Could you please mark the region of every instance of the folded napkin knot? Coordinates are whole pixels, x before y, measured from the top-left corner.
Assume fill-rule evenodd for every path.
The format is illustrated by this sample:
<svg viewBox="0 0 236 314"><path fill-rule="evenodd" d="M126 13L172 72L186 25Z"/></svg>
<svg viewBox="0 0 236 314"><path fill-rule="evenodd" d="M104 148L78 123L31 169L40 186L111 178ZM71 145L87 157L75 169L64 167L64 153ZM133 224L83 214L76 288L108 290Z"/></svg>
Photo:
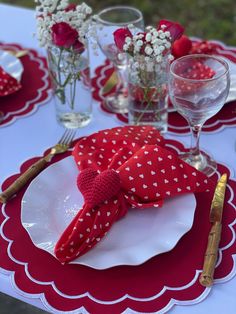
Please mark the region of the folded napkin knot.
<svg viewBox="0 0 236 314"><path fill-rule="evenodd" d="M121 187L119 174L116 171L108 169L100 173L96 170L91 168L88 168L81 171L78 176L77 183L79 189L83 195L85 202L89 207L93 208L99 205L115 196L119 193Z"/></svg>
<svg viewBox="0 0 236 314"><path fill-rule="evenodd" d="M127 127L104 130L82 139L76 144L73 154L76 163L79 169L77 184L84 197L85 203L63 233L57 243L54 251L57 258L62 262L68 262L84 254L100 242L117 220L125 216L130 206L142 210L152 207L161 207L166 198L186 193L204 192L211 189L211 183L205 175L179 159L177 154L166 148L164 140L156 129L148 126L127 126Z"/></svg>

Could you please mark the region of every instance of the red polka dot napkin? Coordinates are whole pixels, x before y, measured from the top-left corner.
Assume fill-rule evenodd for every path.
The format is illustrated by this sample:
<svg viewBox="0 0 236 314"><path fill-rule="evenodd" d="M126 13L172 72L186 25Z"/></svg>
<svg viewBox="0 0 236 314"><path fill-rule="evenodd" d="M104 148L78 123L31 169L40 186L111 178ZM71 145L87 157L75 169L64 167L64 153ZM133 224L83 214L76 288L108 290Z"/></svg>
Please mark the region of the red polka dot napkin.
<svg viewBox="0 0 236 314"><path fill-rule="evenodd" d="M4 96L9 95L17 91L22 87L20 83L13 77L6 72L4 70L0 65L0 96Z"/></svg>
<svg viewBox="0 0 236 314"><path fill-rule="evenodd" d="M210 79L214 77L215 73L215 71L211 68L205 64L204 65L201 61L195 60L187 60L184 62L180 63L178 68L176 64L176 70L175 68L176 74L177 74L182 78L184 78L188 80L184 80L177 78L175 80L175 87L180 94L181 94L185 93L186 94L194 92L197 92L198 89L204 86L204 83L200 80Z"/></svg>
<svg viewBox="0 0 236 314"><path fill-rule="evenodd" d="M84 205L62 235L55 247L55 255L62 262L68 262L84 254L100 241L107 233L115 221L124 216L130 207L136 207L142 210L149 207L161 207L165 199L183 193L210 191L214 187L211 181L203 174L179 159L177 155L165 148L165 142L158 131L152 127L127 126L98 132L80 140L74 148L73 155L80 171L77 182L80 190L84 197Z"/></svg>

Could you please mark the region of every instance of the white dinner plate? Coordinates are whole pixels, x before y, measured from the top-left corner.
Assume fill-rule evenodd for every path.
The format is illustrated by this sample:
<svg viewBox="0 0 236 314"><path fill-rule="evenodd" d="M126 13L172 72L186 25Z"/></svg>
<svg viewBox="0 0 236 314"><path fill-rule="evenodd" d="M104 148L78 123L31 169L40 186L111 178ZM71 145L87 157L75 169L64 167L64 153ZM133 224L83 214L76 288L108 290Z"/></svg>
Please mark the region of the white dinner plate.
<svg viewBox="0 0 236 314"><path fill-rule="evenodd" d="M72 263L86 265L96 269L104 269L119 265L137 265L146 261L155 255L169 251L176 245L179 240L191 227L193 223L196 202L194 194L190 193L185 195L175 197L165 201L164 206L160 208L138 209L130 209L125 217L115 223L105 238L102 239L97 245L84 255L71 262ZM83 204L83 198L76 185L76 181L78 173L77 167L72 156L71 156L51 165L38 175L31 183L25 193L22 202L21 222L36 246L54 255L53 251L56 243L64 230L76 214Z"/></svg>
<svg viewBox="0 0 236 314"><path fill-rule="evenodd" d="M19 59L8 52L3 50L0 50L0 65L4 70L6 72L16 79L19 83L20 81L22 76L23 70L23 66L20 60Z"/></svg>

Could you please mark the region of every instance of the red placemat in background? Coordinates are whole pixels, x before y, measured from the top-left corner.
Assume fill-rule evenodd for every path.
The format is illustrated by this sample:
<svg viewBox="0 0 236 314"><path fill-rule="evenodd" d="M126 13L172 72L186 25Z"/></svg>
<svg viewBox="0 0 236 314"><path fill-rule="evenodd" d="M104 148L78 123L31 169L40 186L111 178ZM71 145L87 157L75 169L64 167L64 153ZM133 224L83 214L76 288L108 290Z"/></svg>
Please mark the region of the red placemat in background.
<svg viewBox="0 0 236 314"><path fill-rule="evenodd" d="M28 53L20 58L24 69L21 80L22 88L18 91L8 96L0 97L0 110L1 118L3 118L0 123L0 127L11 124L18 119L29 115L36 111L39 107L47 102L51 96L51 92L50 81L48 72L46 59L38 54L36 50L25 48L17 44L12 44L0 43L0 49L15 51L27 49Z"/></svg>
<svg viewBox="0 0 236 314"><path fill-rule="evenodd" d="M114 92L115 88L108 93L103 95L102 91L104 86L106 82L114 71L112 64L106 59L105 63L98 67L95 72L95 76L92 80L93 95L94 99L98 101L100 105L102 110L108 113L115 115L121 121L128 124L128 118L127 114L115 114L108 110L103 104L106 96ZM236 101L227 104L214 116L208 120L206 122L203 127L203 132L214 132L219 130L225 127L236 126ZM191 133L187 122L181 115L176 112L170 111L168 117L168 131L179 134L184 134ZM214 54L225 57L232 62L236 64L236 48L229 47L218 41L208 41L215 46ZM201 42L201 40L193 40L195 41Z"/></svg>
<svg viewBox="0 0 236 314"><path fill-rule="evenodd" d="M96 270L85 266L72 264L62 265L48 253L34 246L28 234L21 224L21 201L27 186L21 192L6 205L2 205L2 211L0 215L0 221L2 225L2 230L0 240L0 268L4 273L9 272L20 292L30 297L41 294L41 299L50 312L53 309L69 311L81 308L82 314L84 309L93 314L104 313L120 314L127 308L144 313L162 310L163 314L175 304L190 304L198 302L208 295L210 289L202 287L197 281L202 267L204 254L210 227L209 218L209 211L212 195L208 193L196 193L197 205L193 227L188 233L183 236L174 249L169 252L156 256L139 266L119 266L104 270ZM236 252L235 233L235 226L236 182L229 178L226 194L223 223L222 239L220 245L220 257L215 274L216 282L229 279L235 273L233 256ZM179 142L167 140L167 146L172 150L184 150L183 146ZM3 185L3 190L20 175L16 174L5 181ZM21 168L21 173L34 162L37 158L25 161ZM226 166L218 165L218 174L225 172L230 176L230 171ZM53 162L66 158L70 152L56 156ZM218 179L216 173L214 179Z"/></svg>

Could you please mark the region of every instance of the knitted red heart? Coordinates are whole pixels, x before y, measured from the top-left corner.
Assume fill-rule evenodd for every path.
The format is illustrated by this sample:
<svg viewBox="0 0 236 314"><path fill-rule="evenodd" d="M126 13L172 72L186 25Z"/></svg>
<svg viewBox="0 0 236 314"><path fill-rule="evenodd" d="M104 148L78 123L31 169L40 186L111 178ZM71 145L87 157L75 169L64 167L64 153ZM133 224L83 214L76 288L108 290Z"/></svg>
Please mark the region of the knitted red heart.
<svg viewBox="0 0 236 314"><path fill-rule="evenodd" d="M86 201L87 195L89 193L89 189L92 187L95 177L98 176L98 172L94 169L90 168L87 168L80 172L77 178L77 185L79 189L83 195Z"/></svg>
<svg viewBox="0 0 236 314"><path fill-rule="evenodd" d="M77 183L78 187L83 195L86 203L91 207L94 207L99 205L105 201L110 199L118 193L120 189L120 179L118 173L112 170L106 170L100 174L95 170L89 168L82 171L78 176Z"/></svg>

